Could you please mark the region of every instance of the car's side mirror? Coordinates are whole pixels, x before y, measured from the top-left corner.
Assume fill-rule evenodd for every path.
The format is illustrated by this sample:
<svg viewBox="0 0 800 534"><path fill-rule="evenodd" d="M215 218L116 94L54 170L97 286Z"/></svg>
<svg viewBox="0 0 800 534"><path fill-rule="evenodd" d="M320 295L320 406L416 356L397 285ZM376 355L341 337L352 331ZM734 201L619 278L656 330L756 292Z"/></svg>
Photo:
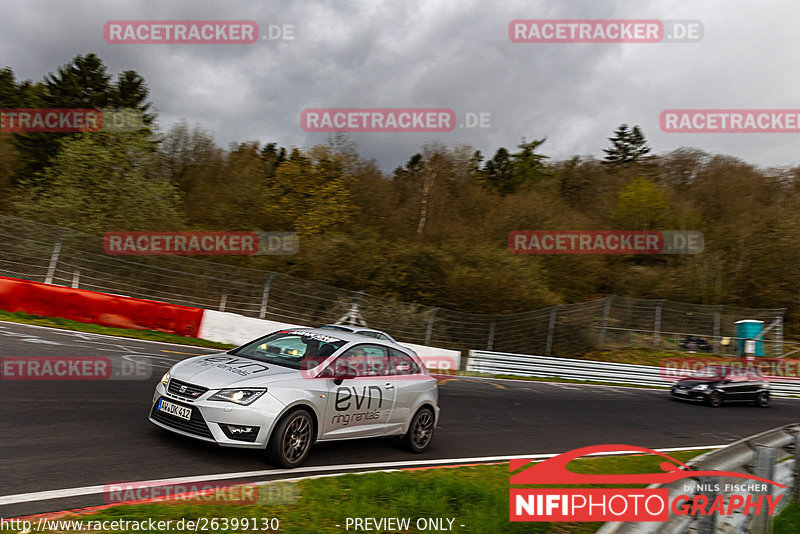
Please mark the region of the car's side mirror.
<svg viewBox="0 0 800 534"><path fill-rule="evenodd" d="M356 370L350 366L347 366L342 369L337 369L334 376L334 384L339 385L346 379L353 379L358 377L358 374Z"/></svg>

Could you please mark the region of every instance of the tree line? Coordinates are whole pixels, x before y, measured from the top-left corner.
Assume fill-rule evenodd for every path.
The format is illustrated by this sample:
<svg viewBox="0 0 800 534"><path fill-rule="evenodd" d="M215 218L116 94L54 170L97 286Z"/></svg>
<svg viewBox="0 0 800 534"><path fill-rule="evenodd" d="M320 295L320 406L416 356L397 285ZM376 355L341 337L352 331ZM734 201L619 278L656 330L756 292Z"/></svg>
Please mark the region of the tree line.
<svg viewBox="0 0 800 534"><path fill-rule="evenodd" d="M112 77L97 55L78 56L38 82L17 80L11 67L0 70L0 108L121 107L139 109L146 119L140 131L120 133L0 133L0 213L100 234L114 230L218 230L297 231L301 238L300 252L294 256L216 257L212 260L267 269L380 296L479 313L516 312L613 295L750 307L789 308L788 327L796 327L800 309L800 167L760 168L736 158L687 147L655 156L639 126L621 125L613 131L602 159L579 156L557 161L545 155L546 139L523 140L514 148L499 147L490 158L471 147L428 143L390 173L384 172L344 134L333 134L326 144L307 148L285 147L276 142L244 141L222 149L205 129L182 122L163 132L152 112L146 80L132 70ZM701 254L668 256L514 255L506 247L509 231L550 229L700 230L705 234L705 249Z"/></svg>

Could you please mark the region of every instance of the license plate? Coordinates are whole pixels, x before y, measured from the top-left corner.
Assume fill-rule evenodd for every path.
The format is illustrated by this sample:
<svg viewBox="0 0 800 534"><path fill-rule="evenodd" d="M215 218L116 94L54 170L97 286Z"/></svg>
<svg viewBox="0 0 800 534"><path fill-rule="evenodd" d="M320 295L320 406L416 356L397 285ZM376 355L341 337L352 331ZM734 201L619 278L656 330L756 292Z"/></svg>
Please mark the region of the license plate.
<svg viewBox="0 0 800 534"><path fill-rule="evenodd" d="M170 414L188 421L191 417L192 409L188 407L184 407L164 400L165 399L159 399L157 409L165 413Z"/></svg>

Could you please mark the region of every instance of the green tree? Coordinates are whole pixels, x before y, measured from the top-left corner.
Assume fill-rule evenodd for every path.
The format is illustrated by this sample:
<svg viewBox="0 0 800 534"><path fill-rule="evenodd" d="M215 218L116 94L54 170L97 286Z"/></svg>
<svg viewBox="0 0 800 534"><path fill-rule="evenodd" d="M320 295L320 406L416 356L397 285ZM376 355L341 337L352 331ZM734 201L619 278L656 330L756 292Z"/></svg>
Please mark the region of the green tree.
<svg viewBox="0 0 800 534"><path fill-rule="evenodd" d="M547 140L544 138L527 143L523 137L522 143L518 145L519 151L511 156L513 164L512 173L512 180L507 190L500 192L512 193L518 190L523 184L538 182L547 175L547 167L545 161L549 157L542 154L537 154L536 150Z"/></svg>
<svg viewBox="0 0 800 534"><path fill-rule="evenodd" d="M670 203L667 194L655 183L645 178L639 178L635 179L620 191L614 211L614 219L617 226L622 229L637 230L650 230L657 229L668 213Z"/></svg>
<svg viewBox="0 0 800 534"><path fill-rule="evenodd" d="M181 228L184 224L179 214L179 196L176 188L159 171L158 156L151 149L151 141L141 134L86 133L63 140L51 166L45 169L41 180L36 180L26 183L16 198L15 211L19 216L47 223L74 227L86 232L99 233L111 230L168 230Z"/></svg>
<svg viewBox="0 0 800 534"><path fill-rule="evenodd" d="M614 136L607 139L611 142L611 147L603 150L606 154L604 161L605 164L614 166L621 165L625 165L638 162L643 161L651 151L643 134L638 125L631 128L626 124L622 123L614 132Z"/></svg>
<svg viewBox="0 0 800 534"><path fill-rule="evenodd" d="M262 207L262 213L284 222L290 226L303 237L313 236L339 230L351 220L355 208L350 199L345 183L341 159L328 146L316 146L304 154L298 149L293 149L287 161L280 164L272 181L268 184L267 201Z"/></svg>
<svg viewBox="0 0 800 534"><path fill-rule="evenodd" d="M156 116L146 113L150 106L146 101L149 93L142 77L133 71L125 71L118 78L116 82L112 82L105 66L100 58L91 53L86 55L77 55L70 63L58 68L57 73L46 75L43 81L30 91L30 96L24 103L31 107L56 108L89 108L98 109L123 107L132 108L143 113L145 125L150 125ZM14 135L15 142L21 154L23 166L20 172L25 178L30 179L36 174L41 179L48 175L39 172L46 167L59 150L61 140L72 137L77 137L80 133L22 133ZM145 133L149 133L148 127Z"/></svg>

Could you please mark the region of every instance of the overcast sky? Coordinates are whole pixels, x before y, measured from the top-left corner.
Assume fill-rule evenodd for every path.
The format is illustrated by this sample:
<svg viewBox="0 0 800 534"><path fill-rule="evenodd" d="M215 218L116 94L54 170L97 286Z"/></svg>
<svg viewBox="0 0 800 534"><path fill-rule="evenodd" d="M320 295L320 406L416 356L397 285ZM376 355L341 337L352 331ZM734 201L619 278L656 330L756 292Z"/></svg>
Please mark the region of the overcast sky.
<svg viewBox="0 0 800 534"><path fill-rule="evenodd" d="M300 126L300 113L307 108L449 108L463 124L466 112L490 114L490 128L459 128L443 133L351 133L363 157L375 159L386 171L402 164L425 143L437 140L449 145L469 144L490 157L500 145L513 149L522 139L548 138L540 151L558 160L578 154L601 158L614 128L622 122L640 125L656 154L684 146L732 155L761 166L798 165L800 133L709 133L703 134L663 133L658 125L661 110L679 108L800 109L795 51L800 50L800 3L783 1L601 0L492 1L482 0L397 0L167 1L122 0L108 1L4 0L0 24L0 66L11 66L19 79L39 80L79 54L97 53L113 75L132 68L145 78L163 129L182 119L207 129L220 145L253 140L303 147L325 142L330 134L305 132ZM702 21L704 34L701 42L642 44L517 44L508 39L508 23L515 19L689 19ZM270 24L293 24L294 40L237 44L108 44L102 32L106 20L156 20L205 19L254 20L265 35Z"/></svg>

